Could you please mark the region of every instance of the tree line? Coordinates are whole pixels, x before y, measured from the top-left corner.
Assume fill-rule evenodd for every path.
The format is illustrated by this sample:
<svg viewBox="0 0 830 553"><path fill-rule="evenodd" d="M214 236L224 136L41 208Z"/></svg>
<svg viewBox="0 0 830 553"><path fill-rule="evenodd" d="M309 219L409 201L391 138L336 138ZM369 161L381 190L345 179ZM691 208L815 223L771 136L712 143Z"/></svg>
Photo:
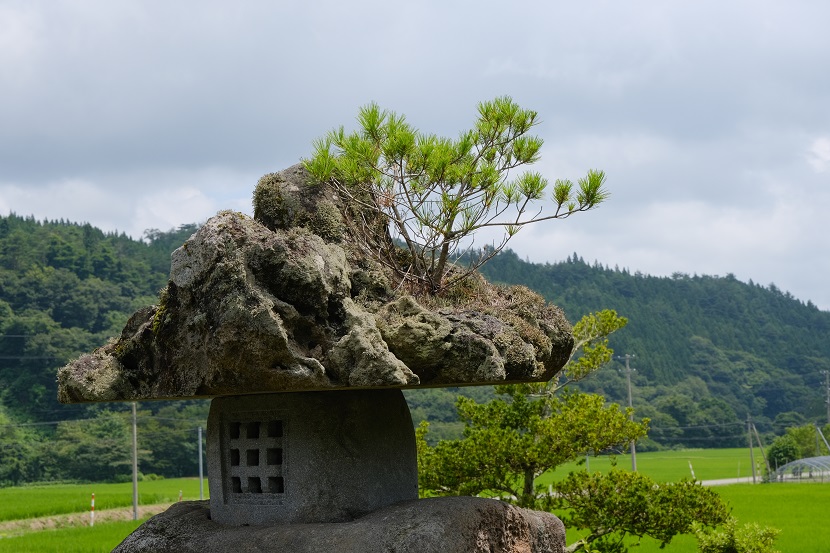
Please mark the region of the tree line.
<svg viewBox="0 0 830 553"><path fill-rule="evenodd" d="M651 418L651 439L664 446L719 447L743 445L745 440L741 425L749 416L769 439L784 432L787 427L808 422L827 422L822 371L830 369L830 312L819 310L812 302L799 300L775 286L741 282L732 275L718 276L675 274L669 277L656 277L586 262L576 253L559 263L535 264L523 261L514 253L506 250L481 269L491 281L526 285L563 309L573 322L593 310L613 309L630 320L627 328L610 337L611 348L620 353L637 355L631 360L633 403L638 414ZM578 384L580 390L602 394L611 400L627 404L627 382L621 361L604 366L595 377Z"/></svg>
<svg viewBox="0 0 830 553"><path fill-rule="evenodd" d="M830 370L830 345L825 338L830 328L830 315L771 286L743 283L732 277L690 276L654 277L585 262L575 254L556 264L531 264L506 249L481 268L491 281L528 285L564 309L573 322L588 312L611 308L629 319L628 327L610 337L610 344L617 352L634 354L632 380L633 404L638 416L651 418L649 435L640 448L743 446L747 441L743 422L751 415L766 444L790 427L820 420L825 412L820 370ZM68 361L104 343L119 332L135 308L154 303L168 276L170 253L198 227L190 224L168 231L148 230L142 240L65 221L43 221L12 215L0 218L0 405L12 425L95 417L101 406L59 405L56 400L55 370ZM458 394L483 402L495 398L493 388L473 388L420 390L406 393L416 423L424 419L431 423L430 440L459 437L464 427L454 408ZM614 402L627 405L627 385L622 362L613 361L573 388L602 395ZM22 435L52 439L55 425L29 428ZM161 404L141 407L156 413Z"/></svg>
<svg viewBox="0 0 830 553"><path fill-rule="evenodd" d="M57 402L56 370L68 361L105 343L111 337L120 333L129 316L138 308L156 302L158 290L166 283L171 251L180 245L198 226L189 224L166 232L147 230L144 240L135 240L122 233L105 233L87 224L80 225L63 221L41 221L12 214L0 219L0 486L40 480L116 480L130 477L131 443L127 404L85 405L62 405ZM164 476L194 475L197 469L196 428L205 424L208 403L203 402L149 402L141 405L139 471Z"/></svg>
<svg viewBox="0 0 830 553"><path fill-rule="evenodd" d="M125 404L91 409L84 418L34 423L15 423L0 407L0 487L38 481L74 481L117 482L130 480L132 476L132 414ZM198 473L199 461L198 427L205 428L209 403L205 401L180 401L153 405L154 409L145 409L146 403L137 411L138 470L141 478L194 476Z"/></svg>

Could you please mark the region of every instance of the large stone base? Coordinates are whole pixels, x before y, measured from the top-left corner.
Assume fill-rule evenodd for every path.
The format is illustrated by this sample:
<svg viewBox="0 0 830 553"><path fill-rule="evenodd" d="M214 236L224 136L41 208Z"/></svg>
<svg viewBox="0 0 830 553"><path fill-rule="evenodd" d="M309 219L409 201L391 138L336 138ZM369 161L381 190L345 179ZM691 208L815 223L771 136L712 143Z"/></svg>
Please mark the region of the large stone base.
<svg viewBox="0 0 830 553"><path fill-rule="evenodd" d="M217 552L252 553L256 552L325 553L562 553L565 548L565 530L561 521L552 514L518 508L497 500L469 497L449 497L407 501L385 507L351 522L335 523L285 524L243 527L221 525L211 519L207 501L178 503L165 512L150 519L122 542L113 552L119 553L204 553Z"/></svg>

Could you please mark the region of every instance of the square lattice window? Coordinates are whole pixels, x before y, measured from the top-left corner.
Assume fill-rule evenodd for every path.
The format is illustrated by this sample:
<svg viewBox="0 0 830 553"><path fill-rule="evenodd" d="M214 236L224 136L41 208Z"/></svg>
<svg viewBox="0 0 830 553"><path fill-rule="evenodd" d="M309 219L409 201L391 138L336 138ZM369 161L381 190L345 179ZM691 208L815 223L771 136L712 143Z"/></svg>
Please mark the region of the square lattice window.
<svg viewBox="0 0 830 553"><path fill-rule="evenodd" d="M222 436L225 468L224 475L224 487L231 503L270 503L277 500L285 494L285 429L283 420L267 413L240 413L238 418L225 421Z"/></svg>

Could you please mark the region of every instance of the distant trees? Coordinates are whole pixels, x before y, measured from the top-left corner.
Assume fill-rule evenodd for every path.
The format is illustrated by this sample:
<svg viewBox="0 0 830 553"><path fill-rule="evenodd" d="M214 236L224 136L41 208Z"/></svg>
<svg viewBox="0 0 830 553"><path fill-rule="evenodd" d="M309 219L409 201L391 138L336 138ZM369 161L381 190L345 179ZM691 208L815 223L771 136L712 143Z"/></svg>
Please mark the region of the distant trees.
<svg viewBox="0 0 830 553"><path fill-rule="evenodd" d="M504 251L480 269L490 281L529 286L575 319L594 310L612 307L632 320L625 333L611 335L611 346L618 351L637 354L633 379L634 404L640 414L651 418L650 439L665 446L709 447L738 446L746 443L745 420L750 414L762 436L784 431L774 420L780 413L794 412L811 421L825 417L820 371L830 369L830 314L783 294L776 288L744 283L734 278L677 274L672 277L637 276L625 268L613 269L573 254L566 261L544 264L528 264L511 251ZM627 388L619 364L610 364L599 371L597 378L576 385L582 391L604 394L613 402L627 402ZM677 418L668 409L678 396L694 400Z"/></svg>
<svg viewBox="0 0 830 553"><path fill-rule="evenodd" d="M132 473L131 431L128 413L102 410L93 419L81 421L67 421L59 423L49 448L45 448L44 453L48 456L50 468L58 479L77 479L91 481L110 481L127 480ZM146 460L147 450L139 450L140 456Z"/></svg>
<svg viewBox="0 0 830 553"><path fill-rule="evenodd" d="M140 465L142 472L158 474L167 477L176 477L193 476L198 474L198 425L205 429L209 405L208 400L200 401L173 402L160 408L153 413L149 411L139 412L139 433L138 437L140 446L148 451L148 459Z"/></svg>
<svg viewBox="0 0 830 553"><path fill-rule="evenodd" d="M0 404L0 487L7 485L15 485L32 480L37 479L39 475L37 456L39 452L36 436L32 436L31 429L15 425L12 420L6 413L4 408Z"/></svg>
<svg viewBox="0 0 830 553"><path fill-rule="evenodd" d="M826 455L830 454L823 440L821 440L815 425L808 424L800 426L787 428L784 435L775 438L767 451L767 459L770 466L773 470L795 460L806 458ZM826 425L822 432L826 437L830 432L830 425Z"/></svg>
<svg viewBox="0 0 830 553"><path fill-rule="evenodd" d="M119 333L135 308L153 303L169 272L170 252L196 230L197 225L185 225L169 232L151 231L144 242L84 225L9 215L0 217L0 486L42 479L121 478L131 459L129 434L124 434L124 415L111 405L107 410L97 406L63 406L56 403L56 369L72 359L105 343L109 337ZM206 418L206 405L153 403L139 422L139 440L143 451L141 470L171 476L196 473L196 426ZM59 421L79 418L84 420L63 423Z"/></svg>
<svg viewBox="0 0 830 553"><path fill-rule="evenodd" d="M126 481L132 475L132 443L131 412L110 408L95 408L84 418L59 422L55 424L33 426L17 423L0 408L0 487L32 481L63 480L104 481ZM198 454L197 427L206 425L208 401L189 401L185 402L164 402L158 405L157 411L143 410L138 411L138 451L139 471L143 474L154 474L166 477L195 476L198 472Z"/></svg>

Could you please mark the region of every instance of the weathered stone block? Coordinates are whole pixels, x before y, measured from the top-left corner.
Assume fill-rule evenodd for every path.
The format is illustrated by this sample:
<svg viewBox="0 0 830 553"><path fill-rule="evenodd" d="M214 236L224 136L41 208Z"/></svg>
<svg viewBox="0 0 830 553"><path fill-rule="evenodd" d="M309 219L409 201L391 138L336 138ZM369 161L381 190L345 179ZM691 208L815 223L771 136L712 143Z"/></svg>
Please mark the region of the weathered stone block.
<svg viewBox="0 0 830 553"><path fill-rule="evenodd" d="M216 398L212 401L208 424L208 464L211 516L214 521L229 525L256 525L291 522L336 522L347 521L396 502L417 498L417 467L413 424L401 390L355 390L344 391L272 394Z"/></svg>

